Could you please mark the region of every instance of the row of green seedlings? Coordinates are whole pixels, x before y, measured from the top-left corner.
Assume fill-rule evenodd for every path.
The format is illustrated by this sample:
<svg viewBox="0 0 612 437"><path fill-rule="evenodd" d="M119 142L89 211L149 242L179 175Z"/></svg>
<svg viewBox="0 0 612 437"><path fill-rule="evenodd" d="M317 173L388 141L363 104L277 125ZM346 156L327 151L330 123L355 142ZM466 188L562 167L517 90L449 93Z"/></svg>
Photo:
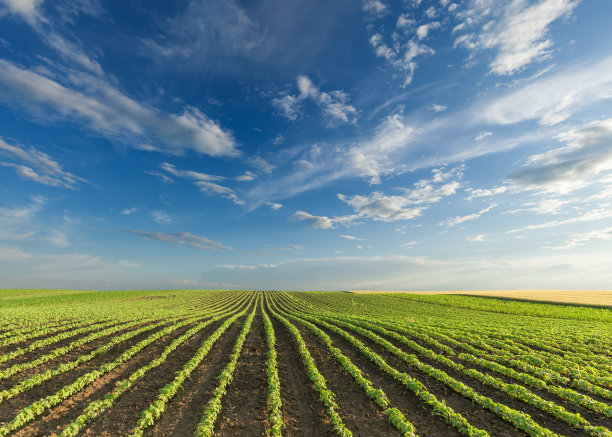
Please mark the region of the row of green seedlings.
<svg viewBox="0 0 612 437"><path fill-rule="evenodd" d="M412 366L443 382L466 397L498 414L518 428L532 435L553 435L551 431L541 427L523 413L509 408L501 404L494 405L491 400L480 395L470 388L449 377L445 372L422 363L414 355L406 353L372 331L376 331L393 338L412 348L417 349L430 358L454 370L465 374L484 384L504 392L511 396L535 407L567 423L571 426L582 429L592 436L612 436L606 428L593 426L578 414L570 413L562 407L554 403L543 399L522 386L515 384L508 384L497 378L463 366L441 355L435 353L398 334L367 322L359 322L365 329L350 323L334 320L336 324L349 328L369 338L380 345Z"/></svg>
<svg viewBox="0 0 612 437"><path fill-rule="evenodd" d="M326 345L331 353L342 366L346 372L354 378L357 383L365 392L368 398L372 400L381 410L383 414L387 417L389 421L400 433L403 437L417 437L416 429L413 424L408 421L398 408L391 406L389 399L381 388L375 388L369 379L364 377L362 371L346 356L334 345L330 337L320 329L309 321L284 313L284 315L304 325L314 332Z"/></svg>
<svg viewBox="0 0 612 437"><path fill-rule="evenodd" d="M0 342L0 347L4 347L23 342L29 342L36 338L52 335L60 331L72 332L72 330L87 326L94 324L106 322L106 320L101 322L97 321L95 322L73 321L67 324L47 326L40 327L33 331L2 339Z"/></svg>
<svg viewBox="0 0 612 437"><path fill-rule="evenodd" d="M137 383L149 371L164 363L170 355L175 350L209 325L228 316L232 312L230 311L202 322L187 331L179 337L172 341L161 353L161 354L144 366L132 373L131 375L115 384L115 389L108 393L101 399L92 402L86 407L81 415L63 429L59 437L73 437L78 435L79 431L98 417L105 411L113 406L117 399L125 392Z"/></svg>
<svg viewBox="0 0 612 437"><path fill-rule="evenodd" d="M169 403L174 397L183 384L209 353L215 343L231 325L240 317L247 313L245 309L225 320L219 328L205 340L200 347L190 359L176 374L174 379L159 390L159 394L155 401L142 411L139 419L135 427L131 432L131 437L142 436L145 430L156 423L166 409Z"/></svg>
<svg viewBox="0 0 612 437"><path fill-rule="evenodd" d="M594 394L608 398L611 392L600 387L600 385L609 386L612 382L612 378L594 377L590 377L581 372L570 367L566 367L568 363L564 362L564 366L558 364L556 370L560 371L571 372L574 379L572 386L582 389ZM415 336L429 343L433 346L449 354L453 355L452 350L423 334L419 335L414 329L411 329L410 335ZM430 334L437 329L430 326L420 328ZM488 350L493 349L481 341L477 343L479 347L487 348ZM445 340L450 341L452 345L454 340L443 334L437 334L443 336ZM573 399L578 399L574 393L569 392L565 394ZM549 368L541 370L545 374L552 369ZM584 399L584 404L588 404L591 402L587 399ZM558 357L553 356L548 358L553 360ZM541 361L537 364L546 364ZM307 309L302 306L302 311ZM581 374L585 378L580 378ZM518 352L515 349L514 353Z"/></svg>
<svg viewBox="0 0 612 437"><path fill-rule="evenodd" d="M12 420L4 424L0 428L0 437L8 434L24 426L43 413L48 409L57 405L84 389L103 376L124 363L128 361L147 346L172 333L182 326L192 323L192 320L187 320L166 327L156 332L125 351L117 358L111 362L103 364L96 369L89 372L79 377L71 383L66 385L53 394L46 397L35 402L21 410Z"/></svg>
<svg viewBox="0 0 612 437"><path fill-rule="evenodd" d="M606 404L592 399L573 390L548 384L544 381L527 374L515 371L515 370L486 359L476 357L471 354L462 353L457 356L464 361L484 367L495 372L522 382L530 386L540 389L546 390L566 401L592 410L599 414L602 414L608 417L612 417L612 409ZM409 346L423 354L427 355L431 358L436 359L435 357L429 356L430 351L422 348L412 342ZM489 358L495 358L495 353L486 353ZM572 423L576 421L576 417L567 417ZM399 340L406 344L406 339ZM483 356L485 353L480 351Z"/></svg>
<svg viewBox="0 0 612 437"><path fill-rule="evenodd" d="M612 388L612 379L599 376L593 376L593 372L588 371L588 366L579 366L574 363L564 360L557 356L551 356L545 360L534 355L535 351L530 350L531 354L525 353L524 349L518 348L511 340L507 343L501 341L486 339L493 347L473 335L463 334L461 341L444 333L440 332L435 328L415 327L416 326L394 324L394 326L409 330L409 335L414 336L417 331L428 332L422 336L433 336L456 347L465 350L475 355L482 356L486 355L498 362L508 365L537 376L545 381L571 385L576 388L584 389L590 392L601 396L608 397L607 391L601 387ZM574 380L565 377L560 374L571 376ZM478 346L479 350L471 345Z"/></svg>
<svg viewBox="0 0 612 437"><path fill-rule="evenodd" d="M523 331L524 332L512 334L508 337L528 346L535 346L553 353L574 356L592 358L603 364L609 364L609 357L597 356L602 352L602 348L596 345L577 341L570 342L558 336L553 339L539 336Z"/></svg>
<svg viewBox="0 0 612 437"><path fill-rule="evenodd" d="M470 424L465 418L428 391L426 387L419 381L407 374L399 371L388 364L381 356L377 354L355 337L317 317L313 317L305 314L300 314L300 317L320 325L341 336L379 367L384 372L388 374L408 388L415 396L428 406L432 408L432 414L440 416L448 423L464 435L482 437L490 435L484 430L478 429Z"/></svg>
<svg viewBox="0 0 612 437"><path fill-rule="evenodd" d="M555 386L557 384L568 385L608 399L612 399L612 391L603 388L581 378L570 379L549 368L535 366L529 363L517 359L515 355L502 350L502 345L497 342L493 343L497 348L490 347L485 351L475 348L468 344L446 336L445 341L451 341L454 346L468 351L468 353L461 353L457 356L463 360L477 364L525 383L536 388L548 390L566 400L593 410L599 413L609 415L612 411L608 405L591 399L591 398L573 390ZM377 325L417 338L433 346L449 355L456 355L452 349L425 335L403 326L376 322ZM486 356L490 361L477 361ZM522 372L517 372L513 369L505 366L510 366ZM538 362L542 366L546 366L545 362Z"/></svg>
<svg viewBox="0 0 612 437"><path fill-rule="evenodd" d="M14 365L0 371L0 380L5 379L15 374L34 367L57 358L77 348L97 339L117 333L117 332L129 329L137 325L145 324L157 321L149 318L145 318L137 321L121 325L117 325L91 334L78 340L74 341L67 345L57 348L49 353L31 361ZM74 360L76 365L81 364L85 360L87 354ZM100 347L97 353L90 355L91 359L109 348L106 347ZM46 339L41 340L43 343Z"/></svg>
<svg viewBox="0 0 612 437"><path fill-rule="evenodd" d="M255 304L253 310L246 319L233 347L231 356L228 363L219 376L219 382L206 406L202 417L196 428L195 436L200 437L212 437L214 434L214 426L217 419L222 410L221 399L227 393L227 389L233 379L233 375L242 351L243 346L250 331L253 319L257 310L257 304Z"/></svg>
<svg viewBox="0 0 612 437"><path fill-rule="evenodd" d="M80 339L74 341L64 346L59 347L46 354L27 362L15 364L0 371L0 380L8 378L18 373L38 366L42 364L55 359L77 348L93 341L99 338L105 337L116 333L122 331L128 330L138 325L147 324L143 321L137 321L133 322L112 326L97 332L92 333Z"/></svg>
<svg viewBox="0 0 612 437"><path fill-rule="evenodd" d="M73 323L73 321L62 320L50 322L40 322L39 320L35 320L26 322L20 321L8 321L4 321L2 332L0 334L0 339L4 339L30 333L42 328L54 328Z"/></svg>
<svg viewBox="0 0 612 437"><path fill-rule="evenodd" d="M567 365L575 368L587 366L587 371L591 371L595 374L600 374L610 376L612 371L612 365L610 365L610 358L599 356L591 351L575 343L575 351L569 351L555 346L557 340L549 340L542 336L536 340L524 334L491 335L492 337L501 339L505 344L514 346L523 353L530 353L545 356L547 359L552 358L558 360L562 360ZM533 350L534 347L539 350Z"/></svg>
<svg viewBox="0 0 612 437"><path fill-rule="evenodd" d="M578 387L588 387L587 390L595 394L607 396L600 391L595 387L590 387L592 385L602 388L603 387L612 388L612 377L601 376L601 372L591 366L578 364L560 357L554 354L548 354L531 350L527 351L517 346L512 342L505 343L501 341L488 341L496 347L494 349L485 347L483 340L472 336L465 336L464 341L459 341L455 339L450 339L457 342L457 346L462 348L473 354L478 355L483 354L482 350L472 348L470 344L477 346L481 349L486 349L488 353L495 353L495 357L501 357L519 366L524 363L535 367L526 367L536 371L539 369L541 374L550 373L550 371L556 372L559 376L558 382L566 384L570 381L566 378L560 375L563 374L570 376L574 379L569 383Z"/></svg>
<svg viewBox="0 0 612 437"><path fill-rule="evenodd" d="M556 435L549 430L540 426L536 423L527 415L521 412L511 409L504 405L495 402L488 398L477 393L472 389L464 384L455 380L443 372L430 366L421 363L412 355L408 355L387 341L369 331L338 320L332 320L337 324L347 327L369 338L390 352L406 361L414 367L433 377L479 405L490 410L499 415L505 420L511 423L516 427L525 431L531 435ZM312 320L322 324L345 338L359 348L362 352L365 350L363 344L346 332L338 327L325 322L320 317Z"/></svg>
<svg viewBox="0 0 612 437"><path fill-rule="evenodd" d="M471 345L446 336L441 337L456 347L468 351L468 353L459 353L459 358L469 361L474 355L480 358L485 357L494 362L486 365L492 370L494 366L504 374L538 388L544 387L543 383L556 385L561 384L570 386L612 400L612 391L605 389L582 378L575 377L571 379L563 376L542 361L538 361L539 367L522 360L512 352L506 352L501 341L496 341L492 344L497 348L477 349ZM455 355L454 351L446 345L442 345L438 341L407 326L402 326L377 322L376 324L385 328L397 331L419 339L441 350L450 355ZM569 391L565 393L571 402L576 403L575 400L583 399L581 393ZM510 367L505 371L504 366L509 366L526 373L515 372ZM501 368L495 365L502 364ZM604 406L595 406L599 409ZM538 383L537 379L543 381Z"/></svg>
<svg viewBox="0 0 612 437"><path fill-rule="evenodd" d="M561 360L567 365L573 368L582 369L594 375L611 375L612 367L609 363L611 358L599 356L593 352L571 352L550 346L551 342L542 337L539 344L531 339L521 341L522 336L516 334L503 341L505 344L510 345L519 353L532 353L539 354L547 359L552 358L557 360ZM575 348L579 349L580 347L577 343ZM541 350L533 350L534 346ZM471 337L476 337L473 333Z"/></svg>
<svg viewBox="0 0 612 437"><path fill-rule="evenodd" d="M268 394L267 399L269 422L269 426L266 432L269 435L280 437L285 426L282 414L282 403L280 389L280 379L278 374L277 355L275 346L276 340L273 325L263 306L264 299L261 299L261 304L260 308L262 315L268 350L267 355L267 368Z"/></svg>
<svg viewBox="0 0 612 437"><path fill-rule="evenodd" d="M4 363L19 357L25 354L47 346L50 346L61 341L69 339L92 331L104 329L111 326L116 325L122 322L112 321L94 325L87 325L76 329L72 329L53 336L46 337L31 343L26 347L22 348L21 347L6 353L0 356L0 363ZM142 323L150 322L153 319L145 319Z"/></svg>
<svg viewBox="0 0 612 437"><path fill-rule="evenodd" d="M111 340L92 351L81 355L71 361L60 364L52 369L48 369L42 372L30 376L11 387L4 390L0 391L0 403L27 391L49 380L54 377L74 369L80 365L104 353L113 347L122 343L144 332L152 330L166 325L168 322L165 321L150 325L113 337Z"/></svg>
<svg viewBox="0 0 612 437"><path fill-rule="evenodd" d="M319 371L298 329L288 320L271 309L268 302L267 310L289 330L297 344L299 352L308 375L311 381L319 395L319 399L325 408L332 427L340 437L351 437L352 433L344 424L338 412L338 407L334 399L335 395L332 391L327 388L326 380Z"/></svg>

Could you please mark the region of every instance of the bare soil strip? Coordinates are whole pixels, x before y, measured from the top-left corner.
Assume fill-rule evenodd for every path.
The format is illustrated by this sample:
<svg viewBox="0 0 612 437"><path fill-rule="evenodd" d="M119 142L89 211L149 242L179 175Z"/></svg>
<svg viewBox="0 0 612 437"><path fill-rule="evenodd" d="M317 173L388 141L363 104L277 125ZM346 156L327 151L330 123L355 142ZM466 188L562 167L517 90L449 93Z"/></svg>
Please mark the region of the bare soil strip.
<svg viewBox="0 0 612 437"><path fill-rule="evenodd" d="M312 437L335 436L322 404L319 400L315 390L311 385L296 344L290 332L280 322L270 315L276 336L277 358L279 376L281 388L282 410L286 428L283 434L288 437Z"/></svg>
<svg viewBox="0 0 612 437"><path fill-rule="evenodd" d="M364 436L364 437L377 435L386 436L400 435L398 431L390 424L386 416L384 416L377 405L367 397L366 393L342 367L340 363L332 356L327 347L311 330L298 323L294 324L300 331L313 357L320 372L326 379L328 388L337 395L335 400L339 408L339 413L348 429L352 432L355 437Z"/></svg>
<svg viewBox="0 0 612 437"><path fill-rule="evenodd" d="M215 435L222 437L236 436L247 437L255 437L264 436L268 425L267 414L267 349L265 333L261 313L258 309L242 351L227 393L222 400L222 412L215 426Z"/></svg>
<svg viewBox="0 0 612 437"><path fill-rule="evenodd" d="M349 293L364 294L397 293L430 295L443 294L466 295L473 296L494 297L545 302L576 304L599 306L612 306L612 291L596 290L485 290L463 291L386 291L364 290L350 290Z"/></svg>
<svg viewBox="0 0 612 437"><path fill-rule="evenodd" d="M193 436L198 424L202 417L206 404L212 395L218 382L218 376L229 360L235 340L242 326L245 316L236 320L216 342L208 355L204 360L191 374L175 397L170 403L156 425L145 430L144 435L158 437L175 436L179 437L186 436ZM125 425L127 432L131 431L136 424L137 420ZM113 435L121 435L121 431L117 432L113 431ZM162 388L158 385L155 394ZM113 430L117 429L117 424L114 425ZM121 424L119 430L124 429ZM96 434L85 434L93 436Z"/></svg>
<svg viewBox="0 0 612 437"><path fill-rule="evenodd" d="M91 401L99 398L114 388L115 383L147 363L156 356L168 344L194 325L190 324L181 328L146 347L139 353L131 359L95 381L84 389L55 407L48 410L41 416L28 425L17 432L14 436L25 437L36 435L58 435L63 429L67 425L77 418Z"/></svg>

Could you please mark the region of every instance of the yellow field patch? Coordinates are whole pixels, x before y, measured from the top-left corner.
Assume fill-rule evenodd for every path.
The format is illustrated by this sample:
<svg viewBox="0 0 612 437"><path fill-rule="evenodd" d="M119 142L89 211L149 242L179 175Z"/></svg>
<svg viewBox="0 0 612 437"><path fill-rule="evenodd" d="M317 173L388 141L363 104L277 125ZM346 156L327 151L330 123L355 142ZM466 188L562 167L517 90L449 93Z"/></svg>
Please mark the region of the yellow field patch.
<svg viewBox="0 0 612 437"><path fill-rule="evenodd" d="M359 294L398 293L421 294L451 294L508 298L560 303L579 304L607 306L612 306L612 291L592 290L491 290L461 291L386 291L364 290L349 290L349 292Z"/></svg>

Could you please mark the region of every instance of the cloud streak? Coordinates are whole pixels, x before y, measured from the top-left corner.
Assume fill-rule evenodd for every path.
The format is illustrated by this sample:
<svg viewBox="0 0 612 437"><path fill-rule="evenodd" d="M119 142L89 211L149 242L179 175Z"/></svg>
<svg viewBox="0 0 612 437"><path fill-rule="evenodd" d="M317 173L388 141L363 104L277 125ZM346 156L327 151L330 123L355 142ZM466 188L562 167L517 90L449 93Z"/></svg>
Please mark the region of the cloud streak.
<svg viewBox="0 0 612 437"><path fill-rule="evenodd" d="M57 117L86 125L90 129L113 140L119 140L125 143L145 144L142 150L154 150L172 154L183 154L189 151L214 156L237 156L236 143L231 133L225 130L215 121L209 118L196 107L186 106L180 114L170 114L148 107L124 94L107 82L84 73L77 73L70 78L82 86L83 90L79 90L56 81L37 72L19 67L4 60L0 60L0 98L16 106L26 106L37 116L42 118L41 111L51 110Z"/></svg>
<svg viewBox="0 0 612 437"><path fill-rule="evenodd" d="M149 240L155 240L172 244L185 246L201 250L221 252L224 251L233 250L232 248L227 246L222 243L214 241L204 237L192 234L188 232L167 233L159 232L152 232L137 230L127 230L127 232Z"/></svg>
<svg viewBox="0 0 612 437"><path fill-rule="evenodd" d="M0 161L0 165L14 168L16 172L21 178L30 180L50 186L74 189L77 184L87 182L86 180L62 169L61 165L57 161L47 154L33 147L26 148L9 144L0 138L0 157L4 156L16 162L4 162Z"/></svg>

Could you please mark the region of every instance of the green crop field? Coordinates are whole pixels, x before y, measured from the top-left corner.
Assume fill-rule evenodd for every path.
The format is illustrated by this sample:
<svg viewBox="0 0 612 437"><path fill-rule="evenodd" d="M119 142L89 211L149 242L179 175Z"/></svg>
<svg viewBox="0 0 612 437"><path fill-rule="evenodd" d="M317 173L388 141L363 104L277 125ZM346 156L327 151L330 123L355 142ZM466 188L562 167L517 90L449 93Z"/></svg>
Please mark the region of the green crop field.
<svg viewBox="0 0 612 437"><path fill-rule="evenodd" d="M591 307L511 301L486 297L402 294L356 294L335 292L231 291L128 291L0 290L0 435L111 436L282 436L460 436L612 436L612 309Z"/></svg>

